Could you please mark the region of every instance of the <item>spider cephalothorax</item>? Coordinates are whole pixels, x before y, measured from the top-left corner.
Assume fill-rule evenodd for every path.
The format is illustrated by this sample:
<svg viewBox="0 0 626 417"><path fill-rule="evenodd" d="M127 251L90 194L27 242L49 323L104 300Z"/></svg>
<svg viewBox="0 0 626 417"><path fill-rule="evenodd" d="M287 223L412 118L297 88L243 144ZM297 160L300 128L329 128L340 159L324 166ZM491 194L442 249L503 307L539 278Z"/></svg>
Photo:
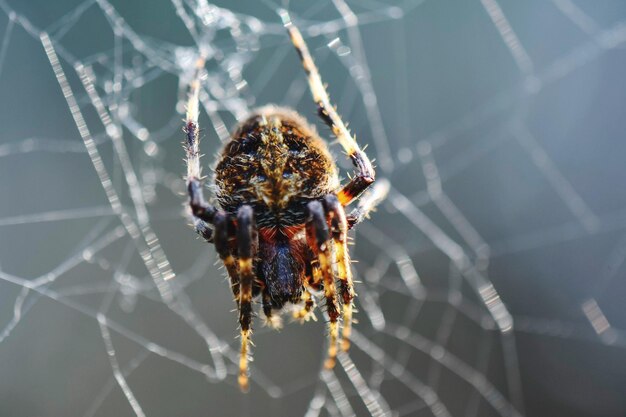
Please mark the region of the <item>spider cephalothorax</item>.
<svg viewBox="0 0 626 417"><path fill-rule="evenodd" d="M253 112L239 124L220 153L215 169L214 182L218 207L210 206L203 197L199 159L198 98L203 60L198 61L198 73L191 87L186 126L187 180L190 207L196 231L213 244L228 273L238 310L241 329L241 347L239 383L243 391L248 388L248 358L254 298L260 296L266 323L274 327L280 326L279 313L288 302L302 306L293 316L305 322L312 315L315 304L315 293L322 291L329 322L329 346L326 367L334 367L339 335L339 317L343 315L342 349L348 350L352 315L352 304L355 296L347 246L347 231L365 217L386 192L384 185L360 200L358 206L347 216L343 208L359 197L374 181L374 171L368 158L361 150L330 103L316 68L300 33L285 14L285 25L298 52L309 80L309 85L320 116L330 127L356 168L356 175L349 183L341 187L334 161L325 143L305 119L292 110L274 106L265 106Z"/></svg>

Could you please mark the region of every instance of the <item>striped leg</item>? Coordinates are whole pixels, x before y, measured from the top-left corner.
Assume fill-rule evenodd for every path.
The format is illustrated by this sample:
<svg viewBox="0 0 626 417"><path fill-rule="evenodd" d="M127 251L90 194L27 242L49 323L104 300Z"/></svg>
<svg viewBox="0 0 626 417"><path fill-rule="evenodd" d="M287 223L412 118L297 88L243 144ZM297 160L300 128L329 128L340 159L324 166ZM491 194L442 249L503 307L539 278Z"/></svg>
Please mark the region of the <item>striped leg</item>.
<svg viewBox="0 0 626 417"><path fill-rule="evenodd" d="M369 216L369 215L376 207L379 203L385 199L389 191L390 187L389 181L385 179L377 181L373 187L361 196L356 207L347 216L348 229L351 229L359 223Z"/></svg>
<svg viewBox="0 0 626 417"><path fill-rule="evenodd" d="M252 312L252 286L254 278L253 259L256 253L257 245L257 232L252 208L249 206L243 206L238 210L237 217L237 236L240 282L239 307L239 320L241 328L241 345L238 382L242 391L247 391L249 387L248 376L248 360L251 331Z"/></svg>
<svg viewBox="0 0 626 417"><path fill-rule="evenodd" d="M343 302L342 306L343 314L342 351L348 351L350 344L350 339L353 309L353 301L355 294L349 255L347 248L347 223L344 210L338 199L335 195L327 195L324 200L324 204L328 217L335 250L337 265L338 277L340 281L340 293Z"/></svg>
<svg viewBox="0 0 626 417"><path fill-rule="evenodd" d="M212 239L212 233L208 226L213 223L214 217L218 210L206 202L203 194L201 178L202 179L200 163L198 114L199 108L198 98L200 86L200 74L204 66L204 60L199 59L197 63L196 75L190 87L186 118L184 130L186 135L184 146L186 152L187 174L186 181L189 198L189 204L194 220L194 224L196 231L204 237L209 243Z"/></svg>
<svg viewBox="0 0 626 417"><path fill-rule="evenodd" d="M282 18L290 36L292 42L298 53L307 76L310 90L314 100L318 107L318 113L321 119L332 129L333 133L354 165L356 173L350 182L342 188L338 195L339 201L345 206L355 199L373 183L375 178L375 172L366 154L362 151L332 104L325 88L318 70L299 30L291 21L288 14L284 11Z"/></svg>
<svg viewBox="0 0 626 417"><path fill-rule="evenodd" d="M239 278L237 262L231 251L228 243L230 236L233 232L229 230L230 226L228 217L226 213L220 210L216 214L214 218L215 235L213 238L217 252L225 267L229 276L231 288L237 305L239 306Z"/></svg>
<svg viewBox="0 0 626 417"><path fill-rule="evenodd" d="M206 242L210 243L214 243L214 239L213 232L209 224L197 218L193 219L194 224L194 228L197 234L199 234Z"/></svg>
<svg viewBox="0 0 626 417"><path fill-rule="evenodd" d="M272 303L271 296L269 292L265 286L262 291L262 296L263 310L265 318L264 325L276 330L282 329L282 321L280 315L274 315L272 309Z"/></svg>
<svg viewBox="0 0 626 417"><path fill-rule="evenodd" d="M323 282L322 281L322 275L321 271L319 267L319 263L317 259L314 259L315 264L311 266L311 273L308 279L308 287L315 291L319 291L322 287ZM313 248L315 244L311 239L308 243L310 248Z"/></svg>
<svg viewBox="0 0 626 417"><path fill-rule="evenodd" d="M326 301L326 311L329 317L329 338L328 357L325 363L325 367L329 369L334 367L336 359L339 328L338 317L339 319L339 308L336 296L335 278L333 272L331 247L329 239L329 231L327 225L323 207L319 201L312 201L307 205L308 211L308 217L306 227L307 238L312 244L311 246L319 262L319 266L322 276L324 288L324 294Z"/></svg>
<svg viewBox="0 0 626 417"><path fill-rule="evenodd" d="M314 311L313 311L316 305L315 300L308 287L306 286L301 299L304 303L303 307L300 310L293 313L293 318L303 323L310 319L317 320Z"/></svg>

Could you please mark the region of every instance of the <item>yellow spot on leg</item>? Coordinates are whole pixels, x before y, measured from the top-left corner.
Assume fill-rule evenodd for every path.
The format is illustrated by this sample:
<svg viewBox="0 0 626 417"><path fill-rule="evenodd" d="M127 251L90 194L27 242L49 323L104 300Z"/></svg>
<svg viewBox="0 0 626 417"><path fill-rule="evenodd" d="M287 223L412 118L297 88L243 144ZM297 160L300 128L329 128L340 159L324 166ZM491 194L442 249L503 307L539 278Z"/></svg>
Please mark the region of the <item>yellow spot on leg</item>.
<svg viewBox="0 0 626 417"><path fill-rule="evenodd" d="M246 258L244 259L239 259L239 267L241 275L251 275L252 273L252 258Z"/></svg>
<svg viewBox="0 0 626 417"><path fill-rule="evenodd" d="M350 267L349 260L345 239L335 241L335 246L337 261L338 276L342 283L341 292L343 303L343 326L341 346L343 351L347 351L350 346L351 325L352 325L353 306L352 301L355 295L354 292L352 274Z"/></svg>
<svg viewBox="0 0 626 417"><path fill-rule="evenodd" d="M329 338L328 357L325 362L325 368L330 369L334 368L336 361L337 351L338 331L339 329L338 322L330 322L329 327Z"/></svg>
<svg viewBox="0 0 626 417"><path fill-rule="evenodd" d="M329 249L328 247L321 253L319 253L318 257L324 280L324 290L326 301L326 307L329 318L329 338L328 357L324 366L329 370L335 366L337 351L338 336L339 332L338 313L338 307L336 297L336 289L329 256Z"/></svg>
<svg viewBox="0 0 626 417"><path fill-rule="evenodd" d="M229 255L223 259L223 262L224 264L227 268L234 267L235 263L234 257L231 255Z"/></svg>
<svg viewBox="0 0 626 417"><path fill-rule="evenodd" d="M313 285L318 286L322 280L322 278L320 268L314 267L312 272L313 280Z"/></svg>
<svg viewBox="0 0 626 417"><path fill-rule="evenodd" d="M293 318L301 322L301 324L308 321L308 320L313 319L315 322L317 319L313 311L315 307L315 302L312 296L308 290L306 290L301 298L304 302L304 306L299 310L293 313Z"/></svg>
<svg viewBox="0 0 626 417"><path fill-rule="evenodd" d="M240 295L240 311L241 337L241 346L239 368L239 375L238 380L240 388L243 392L247 392L249 388L248 375L248 362L250 338L251 331L249 327L251 318L251 308L250 304L252 300L252 258L246 258L244 259L239 259L239 269L241 274Z"/></svg>

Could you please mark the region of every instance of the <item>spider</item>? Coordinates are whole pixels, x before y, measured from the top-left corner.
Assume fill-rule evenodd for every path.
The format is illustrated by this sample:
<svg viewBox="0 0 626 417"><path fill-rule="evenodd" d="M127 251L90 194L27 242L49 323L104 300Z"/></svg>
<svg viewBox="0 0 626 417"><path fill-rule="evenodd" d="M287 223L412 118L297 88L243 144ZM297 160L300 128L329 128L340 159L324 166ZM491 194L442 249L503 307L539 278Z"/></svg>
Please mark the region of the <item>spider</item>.
<svg viewBox="0 0 626 417"><path fill-rule="evenodd" d="M185 122L188 202L196 231L209 243L213 243L229 277L232 291L238 308L241 340L238 380L241 391L248 391L248 362L253 312L252 301L260 296L266 324L275 328L280 328L280 312L288 303L301 306L293 315L302 322L314 317L316 295L322 292L328 317L329 344L325 368L333 368L338 354L340 314L343 322L341 347L345 352L349 347L355 293L347 244L347 232L366 217L386 193L388 187L384 181L361 198L362 194L375 180L374 168L366 155L359 147L330 101L320 76L301 34L284 12L283 21L308 77L308 83L320 117L329 126L355 167L356 174L344 187L340 186L336 165L326 144L304 118L291 109L270 105L259 108L238 124L219 155L214 172L217 206L211 205L204 199L200 164L198 115L199 107L200 74L204 67L204 59L198 60L195 79L191 82ZM344 207L358 199L358 205L347 216Z"/></svg>

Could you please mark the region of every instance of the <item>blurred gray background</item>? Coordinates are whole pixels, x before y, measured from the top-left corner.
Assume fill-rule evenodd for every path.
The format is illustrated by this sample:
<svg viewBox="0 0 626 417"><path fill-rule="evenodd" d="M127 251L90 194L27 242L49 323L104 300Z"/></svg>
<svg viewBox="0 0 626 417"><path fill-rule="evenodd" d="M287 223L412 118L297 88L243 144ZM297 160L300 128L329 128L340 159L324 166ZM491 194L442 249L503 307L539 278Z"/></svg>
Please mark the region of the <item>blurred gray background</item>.
<svg viewBox="0 0 626 417"><path fill-rule="evenodd" d="M203 1L0 0L0 339L0 416L299 416L303 415L490 416L626 416L626 268L625 118L626 98L626 1L510 0L367 2L219 2L215 8ZM293 106L314 122L315 108L306 90L305 77L277 16L279 7L287 8L303 31L338 109L393 187L387 202L354 235L359 313L354 347L333 373L319 374L325 348L323 318L303 326L288 324L279 334L256 325L252 392L240 394L233 372L238 346L235 308L212 247L196 238L183 211L182 101L198 47L208 48L205 110L202 115L205 174L218 147L222 125L229 129L249 108L271 102ZM124 227L103 189L40 40L41 31L49 33L104 167L131 223L144 227L136 236ZM88 65L97 94L123 136L114 145L75 70L77 63ZM338 147L333 145L340 167L350 170ZM170 269L177 276L156 289ZM315 121L326 138L329 130Z"/></svg>

